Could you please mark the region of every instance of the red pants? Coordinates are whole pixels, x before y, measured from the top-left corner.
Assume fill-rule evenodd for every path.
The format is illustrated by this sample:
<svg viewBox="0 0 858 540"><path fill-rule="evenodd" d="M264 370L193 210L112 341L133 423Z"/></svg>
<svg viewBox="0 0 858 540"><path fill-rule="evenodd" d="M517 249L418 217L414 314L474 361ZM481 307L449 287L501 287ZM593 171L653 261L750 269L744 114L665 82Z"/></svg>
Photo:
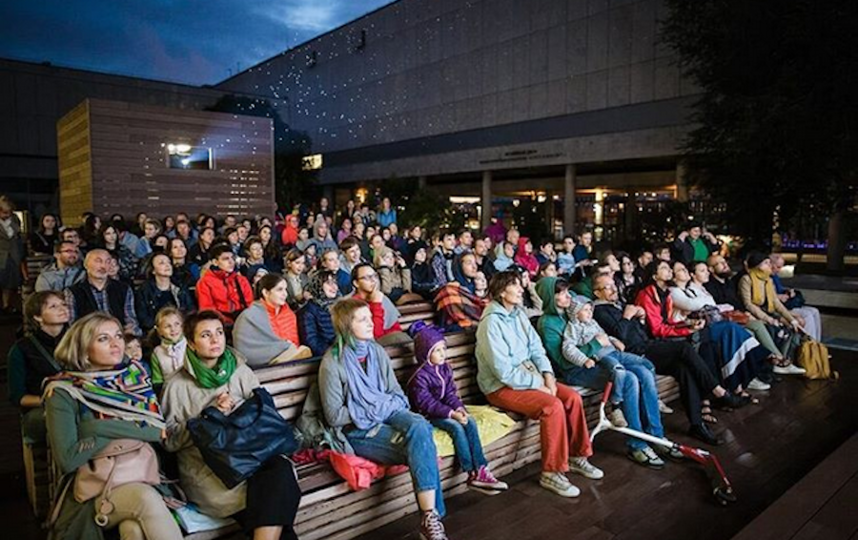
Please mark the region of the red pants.
<svg viewBox="0 0 858 540"><path fill-rule="evenodd" d="M570 454L574 457L588 457L593 455L581 396L570 387L558 383L556 397L537 390L516 390L506 387L486 396L491 405L525 415L529 418L540 421L540 430L543 471L550 472L567 472L569 467L568 462Z"/></svg>

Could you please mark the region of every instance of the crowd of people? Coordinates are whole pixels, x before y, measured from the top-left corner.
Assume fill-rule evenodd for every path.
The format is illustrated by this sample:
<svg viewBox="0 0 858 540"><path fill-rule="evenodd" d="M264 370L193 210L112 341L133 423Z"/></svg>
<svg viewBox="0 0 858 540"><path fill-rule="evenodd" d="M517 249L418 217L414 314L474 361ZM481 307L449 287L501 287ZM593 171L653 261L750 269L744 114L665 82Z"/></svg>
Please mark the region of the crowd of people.
<svg viewBox="0 0 858 540"><path fill-rule="evenodd" d="M420 535L428 540L443 540L445 510L432 427L449 432L470 488L494 495L508 488L490 472L474 420L458 395L451 367L446 364L445 334L474 331L478 386L490 405L540 421L543 488L565 498L580 495L567 472L598 481L606 473L589 461L593 454L582 399L575 386L602 390L612 380L610 422L663 438L662 415L673 411L658 399L655 375L671 375L678 381L689 434L707 445L722 445L716 413L751 405L782 376L804 373L794 362L801 334L820 339L820 314L776 278L784 262L778 254L749 253L735 275L716 237L694 222L672 241L633 254L605 249L596 253L589 228L563 238L532 240L497 219L482 233L470 229L430 231L398 223L395 207L387 197L376 211L351 201L337 212L324 197L312 211L297 211L277 219L177 215L156 219L141 212L130 224L124 216L83 215L82 227L63 227L57 215L43 214L36 229L26 240L8 199L0 198L0 281L5 311L14 310L9 297L27 277L21 269L28 254L53 255L23 307L27 333L9 351L9 396L22 412L22 431L30 440L48 439L58 467L69 477L116 439L134 439L173 453L186 499L210 516L235 518L253 538L296 538L293 525L301 495L293 462L281 457L268 461L246 481L229 489L207 465L186 427L209 406L229 415L260 386L254 369L319 356L318 403L330 446L384 465L408 464L420 513ZM106 511L93 500L80 501L69 489L53 528L55 538L98 538L98 525L118 529L122 539L181 539L181 532L171 518L162 487L132 482L113 490L103 524L91 517ZM628 459L656 470L681 454L628 437ZM404 388L397 379L384 346L413 342L417 366ZM436 307L436 324L415 323L406 334L400 324L400 306L428 301Z"/></svg>

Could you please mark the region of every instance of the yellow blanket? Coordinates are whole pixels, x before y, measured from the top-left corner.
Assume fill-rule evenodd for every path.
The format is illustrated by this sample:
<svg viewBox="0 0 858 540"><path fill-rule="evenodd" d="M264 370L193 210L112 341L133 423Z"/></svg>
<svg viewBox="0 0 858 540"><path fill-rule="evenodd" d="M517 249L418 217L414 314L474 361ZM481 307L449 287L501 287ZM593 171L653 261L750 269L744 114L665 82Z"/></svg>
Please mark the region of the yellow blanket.
<svg viewBox="0 0 858 540"><path fill-rule="evenodd" d="M515 423L507 414L500 412L489 406L474 406L470 405L465 408L476 422L481 442L484 448L490 444L502 438L510 432ZM433 431L434 440L439 457L447 457L455 454L452 438L445 432L435 427Z"/></svg>

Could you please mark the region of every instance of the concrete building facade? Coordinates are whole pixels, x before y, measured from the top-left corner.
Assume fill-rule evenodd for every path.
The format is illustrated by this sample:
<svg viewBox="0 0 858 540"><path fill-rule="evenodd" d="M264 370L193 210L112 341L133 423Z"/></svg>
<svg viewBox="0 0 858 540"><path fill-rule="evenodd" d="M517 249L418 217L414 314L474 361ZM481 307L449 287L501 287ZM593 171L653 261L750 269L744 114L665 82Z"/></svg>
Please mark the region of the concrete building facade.
<svg viewBox="0 0 858 540"><path fill-rule="evenodd" d="M638 189L667 191L685 197L676 147L689 127L688 110L698 90L680 75L673 52L658 43L658 26L665 9L660 0L470 0L401 0L286 52L217 85L219 90L250 93L268 97L291 127L310 133L314 151L323 155L322 184L333 186L393 178L414 179L452 194L479 196L485 208L496 194L535 191L572 201L577 190L635 193ZM575 204L565 204L564 223L575 223ZM483 212L484 225L490 213Z"/></svg>

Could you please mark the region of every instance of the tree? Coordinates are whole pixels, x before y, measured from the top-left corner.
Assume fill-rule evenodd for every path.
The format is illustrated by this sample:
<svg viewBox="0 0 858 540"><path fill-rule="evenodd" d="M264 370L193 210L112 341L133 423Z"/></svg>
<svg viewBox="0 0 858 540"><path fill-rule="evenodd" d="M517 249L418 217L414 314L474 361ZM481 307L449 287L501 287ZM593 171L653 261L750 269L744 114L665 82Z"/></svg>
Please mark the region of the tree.
<svg viewBox="0 0 858 540"><path fill-rule="evenodd" d="M278 208L289 210L296 204L316 200L320 197L316 181L316 172L303 169L303 158L312 153L312 141L306 132L291 129L282 119L278 112L267 99L230 95L225 95L207 110L248 116L265 117L273 120L274 136L275 196Z"/></svg>
<svg viewBox="0 0 858 540"><path fill-rule="evenodd" d="M809 0L696 0L665 0L670 12L662 27L662 39L678 53L682 73L702 88L691 117L696 125L683 144L691 179L726 205L725 215L735 232L745 237L749 244L758 246L771 239L775 210L781 223L790 221L802 208L815 207L835 218L829 227L835 234L829 238L829 269L842 268L845 243L836 234L844 213L853 206L858 166L858 54L858 4L852 0L830 0L822 3Z"/></svg>

